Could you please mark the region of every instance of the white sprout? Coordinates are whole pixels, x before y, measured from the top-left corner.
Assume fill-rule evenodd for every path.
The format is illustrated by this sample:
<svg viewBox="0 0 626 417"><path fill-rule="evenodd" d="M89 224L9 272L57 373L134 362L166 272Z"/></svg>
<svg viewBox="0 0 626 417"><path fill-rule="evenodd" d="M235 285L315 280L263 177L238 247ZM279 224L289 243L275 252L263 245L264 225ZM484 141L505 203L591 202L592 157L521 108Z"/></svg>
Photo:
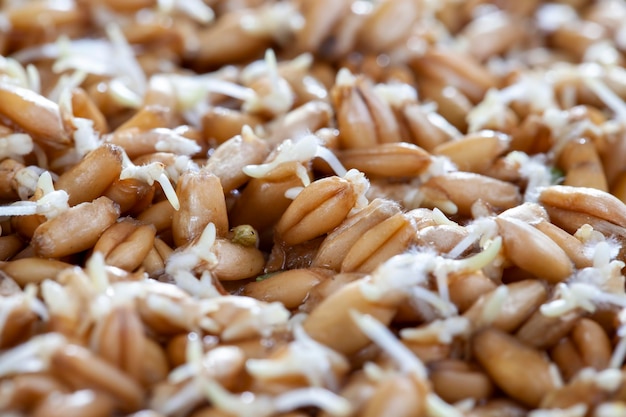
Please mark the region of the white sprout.
<svg viewBox="0 0 626 417"><path fill-rule="evenodd" d="M484 246L482 251L470 257L458 260L448 260L450 263L451 272L456 272L458 273L476 271L488 266L498 255L502 247L502 238L498 236L487 241Z"/></svg>
<svg viewBox="0 0 626 417"><path fill-rule="evenodd" d="M71 92L75 88L81 85L87 77L88 74L85 71L77 70L70 74L62 74L53 88L48 95L49 99L55 102L61 102L61 95L66 92Z"/></svg>
<svg viewBox="0 0 626 417"><path fill-rule="evenodd" d="M626 298L622 295L612 294L601 290L593 285L582 283L572 283L573 284L558 283L555 292L559 297L541 306L540 310L543 315L550 317L557 317L566 314L579 308L591 313L595 312L597 308L597 304L607 304L622 307L626 307Z"/></svg>
<svg viewBox="0 0 626 417"><path fill-rule="evenodd" d="M334 168L336 172L343 172L343 178L351 183L353 187L353 191L357 196L354 206L350 211L349 216L354 214L364 208L369 204L366 194L370 185L369 181L362 172L355 169L345 170L341 164L332 153L332 152L322 146L318 146L315 156L323 156L332 168L334 162L337 162ZM296 166L296 174L301 180L304 186L310 185L310 181L306 168L302 165ZM305 187L293 187L285 191L285 197L291 199L295 199ZM334 158L329 158L331 154Z"/></svg>
<svg viewBox="0 0 626 417"><path fill-rule="evenodd" d="M455 222L449 219L440 209L436 208L435 207L432 211L432 219L437 223L435 224L441 225L458 226L458 223Z"/></svg>
<svg viewBox="0 0 626 417"><path fill-rule="evenodd" d="M213 21L215 17L214 10L201 0L157 0L157 7L159 11L165 14L170 14L174 11L179 11L203 24L207 24Z"/></svg>
<svg viewBox="0 0 626 417"><path fill-rule="evenodd" d="M347 176L348 172L343 166L333 152L321 145L318 137L312 134L307 134L296 140L287 139L278 146L276 155L272 161L258 165L248 165L243 168L243 172L247 175L254 178L263 178L283 163L295 161L303 164L308 162L317 157L323 159L335 171L336 175L340 176L352 181L354 185L363 183L366 179L360 179L354 172ZM302 182L303 186L308 186L311 182L306 168L302 164L296 168L296 174ZM303 188L301 187L295 187L292 189L288 190L286 194L287 198L295 198ZM364 194L363 185L359 185L359 195ZM361 198L357 203L362 203ZM244 129L250 128L244 125Z"/></svg>
<svg viewBox="0 0 626 417"><path fill-rule="evenodd" d="M601 404L596 407L594 417L620 417L626 415L626 405L621 401L616 401L614 402L606 402Z"/></svg>
<svg viewBox="0 0 626 417"><path fill-rule="evenodd" d="M401 339L419 342L420 341L431 341L434 337L440 343L445 344L449 344L458 336L465 336L469 334L471 325L468 318L458 316L454 316L441 320L435 320L423 326L412 328L405 328L400 331Z"/></svg>
<svg viewBox="0 0 626 417"><path fill-rule="evenodd" d="M621 368L626 358L626 309L622 309L619 314L618 317L621 324L618 328L616 334L619 340L613 351L609 365L610 368L617 369Z"/></svg>
<svg viewBox="0 0 626 417"><path fill-rule="evenodd" d="M344 86L349 87L355 85L356 81L356 77L349 69L344 67L340 69L337 73L335 83L338 86Z"/></svg>
<svg viewBox="0 0 626 417"><path fill-rule="evenodd" d="M355 310L350 310L350 314L352 319L363 333L390 356L403 373L416 375L418 379L423 380L427 378L427 369L418 357L413 354L406 346L402 344L390 330L373 316L367 314L363 314Z"/></svg>
<svg viewBox="0 0 626 417"><path fill-rule="evenodd" d="M618 51L614 42L608 39L604 39L595 42L588 46L585 52L582 60L585 62L594 62L606 66L620 65L621 55L619 51Z"/></svg>
<svg viewBox="0 0 626 417"><path fill-rule="evenodd" d="M195 275L188 271L184 270L176 270L172 275L176 283L176 285L193 296L200 299L217 297L221 296L221 294L213 282L213 277L209 271L204 271L198 280Z"/></svg>
<svg viewBox="0 0 626 417"><path fill-rule="evenodd" d="M626 308L626 299L624 292L624 279L620 272L624 265L622 261L610 260L614 253L611 251L609 243L605 241L601 241L595 245L594 266L578 270L570 279L568 283L558 283L555 290L557 298L541 306L540 311L547 316L560 316L579 308L592 313L596 310L598 305L606 304Z"/></svg>
<svg viewBox="0 0 626 417"><path fill-rule="evenodd" d="M207 396L216 407L237 417L268 417L277 413L281 413L308 406L315 406L336 417L349 416L353 410L351 404L345 399L325 389L312 387L292 390L274 397L266 395L256 395L250 392L246 392L236 395L226 390L218 383L211 379L207 378L200 381Z"/></svg>
<svg viewBox="0 0 626 417"><path fill-rule="evenodd" d="M455 259L462 255L467 249L473 245L476 241L486 239L493 239L498 233L497 225L493 219L493 218L486 217L484 218L478 218L464 228L469 233L462 240L458 242L456 246L449 251L447 255L450 259Z"/></svg>
<svg viewBox="0 0 626 417"><path fill-rule="evenodd" d="M552 172L546 162L546 156L541 154L530 157L526 153L519 151L514 151L506 155L505 160L513 163L519 166L518 171L527 181L524 197L524 202L536 202L543 187L550 186L553 182Z"/></svg>
<svg viewBox="0 0 626 417"><path fill-rule="evenodd" d="M578 15L575 9L571 6L566 4L550 3L540 5L535 14L537 25L542 31L551 32L558 30L562 26L569 22L575 21L578 19Z"/></svg>
<svg viewBox="0 0 626 417"><path fill-rule="evenodd" d="M359 328L394 361L402 373L409 375L414 375L419 380L423 380L427 379L427 369L418 357L396 338L396 337L388 328L375 318L370 315L361 313L355 310L350 310L350 315ZM462 417L462 413L454 407L448 404L434 393L429 393L427 396L427 408L430 415L445 417Z"/></svg>
<svg viewBox="0 0 626 417"><path fill-rule="evenodd" d="M408 84L395 82L397 83L377 84L374 88L375 93L384 100L391 106L396 108L400 108L407 103L415 103L418 99L418 94L416 89Z"/></svg>
<svg viewBox="0 0 626 417"><path fill-rule="evenodd" d="M239 78L245 84L249 84L268 73L268 65L267 60L263 59L254 61L242 69ZM281 62L282 68L288 68L289 70L306 72L311 66L313 62L313 56L309 53L304 53L299 55L293 59ZM246 21L246 15L241 19Z"/></svg>
<svg viewBox="0 0 626 417"><path fill-rule="evenodd" d="M447 403L437 395L433 393L428 393L426 397L426 407L428 416L433 417L463 417L464 415L459 409Z"/></svg>
<svg viewBox="0 0 626 417"><path fill-rule="evenodd" d="M120 180L132 178L145 182L149 185L153 185L155 181L160 184L167 199L175 210L180 210L180 203L176 193L165 171L165 165L159 162L153 162L149 164L138 166L134 165L126 153L124 151L123 156L123 168L120 174Z"/></svg>
<svg viewBox="0 0 626 417"><path fill-rule="evenodd" d="M51 174L47 171L41 174L37 183L37 188L41 189L43 194L36 202L28 201L22 201L6 206L0 206L0 216L15 216L39 214L44 215L47 219L51 219L66 211L69 207L68 201L70 196L63 190L54 190Z"/></svg>
<svg viewBox="0 0 626 417"><path fill-rule="evenodd" d="M585 77L583 79L586 85L614 112L617 119L622 122L626 122L626 104L619 96L596 77Z"/></svg>
<svg viewBox="0 0 626 417"><path fill-rule="evenodd" d="M49 333L36 336L24 343L4 352L0 357L0 377L3 377L16 374L40 372L48 369L51 356L59 349L66 345L67 341L63 335L56 333Z"/></svg>
<svg viewBox="0 0 626 417"><path fill-rule="evenodd" d="M366 207L369 203L366 194L369 189L370 185L369 181L363 173L355 169L351 169L342 177L351 183L353 187L353 191L357 196L354 206L348 215L352 215Z"/></svg>
<svg viewBox="0 0 626 417"><path fill-rule="evenodd" d="M187 333L187 343L185 346L185 356L186 362L183 364L172 370L168 376L168 381L174 383L179 383L191 377L198 375L202 369L202 362L204 355L204 351L202 343L198 334L194 332Z"/></svg>
<svg viewBox="0 0 626 417"><path fill-rule="evenodd" d="M586 367L581 370L575 375L574 380L589 381L605 392L610 393L616 391L621 385L623 381L622 373L619 369L609 368L599 371L591 367Z"/></svg>
<svg viewBox="0 0 626 417"><path fill-rule="evenodd" d="M396 291L405 291L414 286L423 285L427 282L428 272L433 268L436 256L432 253L424 252L422 253L407 253L394 256L376 268L371 275L372 279L368 282L363 280L360 284L360 290L366 298L375 301L381 299L388 293Z"/></svg>
<svg viewBox="0 0 626 417"><path fill-rule="evenodd" d="M168 260L168 264L166 268L166 272L173 272L177 270L187 270L192 269L202 261L212 265L217 264L217 259L212 250L216 240L217 232L214 223L210 222L205 227L197 241L193 244L189 246L184 250L178 253L173 254ZM190 263L184 262L179 261L186 258L177 258L181 255L192 255L186 259Z"/></svg>
<svg viewBox="0 0 626 417"><path fill-rule="evenodd" d="M420 183L423 183L434 177L445 175L449 173L458 171L456 166L447 156L439 155L432 155L430 158L431 162L425 171L421 172L418 177ZM441 202L442 206L439 208L444 212L450 214L455 214L458 209L454 203L448 200Z"/></svg>
<svg viewBox="0 0 626 417"><path fill-rule="evenodd" d="M621 249L621 245L617 239L610 237L608 238L588 224L584 224L578 228L574 234L577 239L584 244L584 255L588 258L592 259L594 268L598 268L602 270L601 275L597 278L601 278L605 281L609 281L610 274L608 270L611 269L611 259L615 259Z"/></svg>
<svg viewBox="0 0 626 417"><path fill-rule="evenodd" d="M333 373L333 367L348 368L348 363L343 356L316 341L307 334L299 323L293 328L294 340L288 345L286 353L279 358L273 359L249 359L246 363L246 368L250 374L260 379L301 374L308 380L310 386L317 387L327 387L333 390L338 389L338 382Z"/></svg>
<svg viewBox="0 0 626 417"><path fill-rule="evenodd" d="M531 411L528 415L528 417L582 417L587 414L588 406L582 403L580 403L566 409L558 408L560 409L538 409Z"/></svg>
<svg viewBox="0 0 626 417"><path fill-rule="evenodd" d="M26 74L28 82L28 88L34 91L39 94L41 93L41 78L37 67L32 64L28 64L26 67Z"/></svg>
<svg viewBox="0 0 626 417"><path fill-rule="evenodd" d="M110 282L106 270L106 266L104 254L96 250L89 258L86 263L86 274L96 292L103 293L110 287Z"/></svg>
<svg viewBox="0 0 626 417"><path fill-rule="evenodd" d="M436 273L444 286L448 274L477 271L491 264L498 255L502 245L502 240L499 236L486 242L483 251L464 259L448 259L431 252L406 253L394 256L376 268L371 275L372 279L366 282L362 282L360 286L361 291L366 298L375 301L384 298L387 294L399 291L407 294L412 297L414 303L424 301L437 309L444 318L456 313L456 307L449 299L446 292L442 291L438 294L423 287L430 273Z"/></svg>
<svg viewBox="0 0 626 417"><path fill-rule="evenodd" d="M157 410L165 415L170 415L185 414L198 404L203 399L202 380L209 378L204 373L205 366L203 363L205 356L202 341L197 333L192 332L187 334L187 341L185 349L185 356L186 362L174 369L170 372L167 379L169 383L175 384L184 383L181 389L171 396L162 404L156 405Z"/></svg>
<svg viewBox="0 0 626 417"><path fill-rule="evenodd" d="M275 53L272 49L268 49L265 54L266 72L270 82L271 88L269 93L261 95L255 92L252 96L243 103L242 108L245 112L256 112L268 110L275 115L285 114L292 107L294 100L294 94L292 89L288 82L279 75Z"/></svg>
<svg viewBox="0 0 626 417"><path fill-rule="evenodd" d="M421 303L425 303L434 309L434 312L443 317L450 317L458 314L458 310L455 304L441 297L441 295L435 292L420 286L416 286L408 290L412 303L419 311L428 316L432 316L432 312L428 311Z"/></svg>
<svg viewBox="0 0 626 417"><path fill-rule="evenodd" d="M482 129L490 123L494 122L498 125L504 124L506 120L508 105L503 96L497 89L491 87L487 92L482 101L477 105L467 114L466 118L468 122L468 132L475 132Z"/></svg>
<svg viewBox="0 0 626 417"><path fill-rule="evenodd" d="M493 323L497 319L501 312L504 305L507 300L509 295L509 291L507 285L499 285L485 303L484 306L481 317L481 324L487 326Z"/></svg>
<svg viewBox="0 0 626 417"><path fill-rule="evenodd" d="M191 271L203 262L207 264L209 268L215 266L218 260L212 249L215 243L217 235L216 229L214 224L210 221L204 229L197 241L180 251L173 253L168 259L166 265L166 272L173 277L177 285L192 295L199 298L206 298L217 297L221 295L214 283L211 273L207 270L204 270L199 280Z"/></svg>
<svg viewBox="0 0 626 417"><path fill-rule="evenodd" d="M28 154L33 151L33 141L29 134L22 133L14 133L0 138L0 160L8 158L15 159Z"/></svg>
<svg viewBox="0 0 626 417"><path fill-rule="evenodd" d="M248 391L237 395L231 393L221 386L218 382L209 378L205 378L200 381L202 389L207 397L215 407L234 416L241 417L264 417L272 415L276 411L270 396L260 395L256 395Z"/></svg>
<svg viewBox="0 0 626 417"><path fill-rule="evenodd" d="M17 191L18 195L21 200L26 200L32 196L35 192L37 188L37 184L41 175L46 171L38 166L28 166L17 171L14 178L17 184Z"/></svg>
<svg viewBox="0 0 626 417"><path fill-rule="evenodd" d="M155 146L155 150L162 152L169 152L181 155L191 156L199 152L202 148L197 142L181 135L170 129L164 128L156 128L150 132L160 137Z"/></svg>
<svg viewBox="0 0 626 417"><path fill-rule="evenodd" d="M169 380L173 382L184 380L190 376L194 376L194 382L217 408L239 417L268 417L274 414L288 411L307 406L315 406L335 416L349 416L353 409L347 400L323 388L313 387L292 390L275 397L267 395L256 395L250 392L244 392L240 394L233 394L226 390L215 380L201 373L203 356L202 344L197 334L189 335L186 352L187 364L183 365L175 370L170 375Z"/></svg>
<svg viewBox="0 0 626 417"><path fill-rule="evenodd" d="M23 87L30 88L29 81L29 77L27 71L17 59L4 57L0 57L0 73L6 76L3 77L3 81L9 81L10 83L18 85Z"/></svg>
<svg viewBox="0 0 626 417"><path fill-rule="evenodd" d="M66 287L53 280L48 279L41 282L41 295L51 315L60 316L70 318L76 317L81 314L78 310L78 303L75 297L73 297Z"/></svg>
<svg viewBox="0 0 626 417"><path fill-rule="evenodd" d="M249 311L249 315L245 321L239 321L231 324L222 331L221 338L226 341L237 339L248 333L250 328L254 329L263 337L269 337L277 329L286 327L289 319L290 313L281 302L277 302L265 303L254 300L251 303L248 298L232 296L228 298L230 302L235 301ZM223 298L217 300L223 300Z"/></svg>
<svg viewBox="0 0 626 417"><path fill-rule="evenodd" d="M187 329L195 328L194 323L195 317L190 316L188 309L179 300L175 300L169 297L159 294L149 293L144 300L147 306L150 310L159 312L168 318L168 320L175 323L181 327ZM206 320L200 320L199 326L208 331L212 331L214 328L212 321ZM206 328L202 326L207 324Z"/></svg>
<svg viewBox="0 0 626 417"><path fill-rule="evenodd" d="M268 7L257 8L254 13L248 13L242 16L239 23L242 29L250 33L261 36L272 36L277 42L282 43L286 42L294 32L301 28L304 24L304 19L293 4L289 2L277 2Z"/></svg>
<svg viewBox="0 0 626 417"><path fill-rule="evenodd" d="M551 154L558 155L565 144L571 141L587 135L586 131L596 132L602 135L602 130L587 118L579 121L572 121L571 116L568 111L564 111L551 107L544 111L541 117L543 123L550 129L552 137L555 138L556 142L552 149Z"/></svg>
<svg viewBox="0 0 626 417"><path fill-rule="evenodd" d="M58 166L63 166L74 165L81 161L86 154L99 147L102 143L100 136L94 129L94 122L89 119L76 117L72 117L73 111L65 107L69 105L71 108L71 98L69 92L64 92L61 97L60 102L60 107L62 112L66 112L72 119L72 123L75 128L73 132L74 146L71 150L67 152L62 156L53 162Z"/></svg>
<svg viewBox="0 0 626 417"><path fill-rule="evenodd" d="M48 320L48 312L45 306L37 297L37 288L31 284L26 287L24 291L6 297L0 296L0 342L2 342L2 332L6 325L10 315L14 311L21 308L26 308L35 313L43 319Z"/></svg>
<svg viewBox="0 0 626 417"><path fill-rule="evenodd" d="M113 55L112 57L116 67L116 71L114 81L119 81L120 85L127 88L133 94L137 96L138 105L141 105L143 96L146 90L147 85L147 81L143 70L136 59L134 51L127 41L119 26L110 23L106 28L107 34L111 42ZM115 84L111 84L111 88L115 91Z"/></svg>
<svg viewBox="0 0 626 417"><path fill-rule="evenodd" d="M273 399L274 406L278 412L285 412L308 406L314 406L324 411L330 415L338 417L346 417L351 415L353 411L353 407L348 400L326 389L315 387L309 387L288 391L278 396Z"/></svg>
<svg viewBox="0 0 626 417"><path fill-rule="evenodd" d="M549 109L557 109L557 104L554 95L553 88L546 82L545 77L525 74L521 76L512 84L500 90L493 88L488 91L484 98L467 116L467 120L470 125L468 131L477 131L481 129L491 121L501 124L506 120L506 110L511 103L516 101L524 103L529 105L532 112L540 113Z"/></svg>
<svg viewBox="0 0 626 417"><path fill-rule="evenodd" d="M117 78L113 78L109 83L109 87L108 92L111 97L120 105L132 108L139 108L142 104L142 98L125 83Z"/></svg>
<svg viewBox="0 0 626 417"><path fill-rule="evenodd" d="M135 108L142 104L147 85L147 81L144 73L136 58L133 50L126 40L120 28L114 23L109 23L106 28L108 40L100 39L92 39L70 40L66 37L60 37L55 45L50 47L35 54L44 54L51 58L57 58L53 66L53 71L59 73L69 70L75 70L81 72L111 77L109 85L109 92L116 101L123 105Z"/></svg>

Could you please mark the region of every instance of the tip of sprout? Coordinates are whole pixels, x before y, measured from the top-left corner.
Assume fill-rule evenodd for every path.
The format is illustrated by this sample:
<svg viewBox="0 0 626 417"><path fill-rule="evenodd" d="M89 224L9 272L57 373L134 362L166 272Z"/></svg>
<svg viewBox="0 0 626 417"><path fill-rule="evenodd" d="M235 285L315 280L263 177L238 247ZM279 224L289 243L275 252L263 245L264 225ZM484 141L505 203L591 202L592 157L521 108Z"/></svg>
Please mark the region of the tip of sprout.
<svg viewBox="0 0 626 417"><path fill-rule="evenodd" d="M419 379L423 379L427 378L427 370L423 363L405 346L395 337L387 327L371 315L361 313L355 310L350 310L350 315L352 319L362 332L391 357L391 358L403 372L415 374Z"/></svg>

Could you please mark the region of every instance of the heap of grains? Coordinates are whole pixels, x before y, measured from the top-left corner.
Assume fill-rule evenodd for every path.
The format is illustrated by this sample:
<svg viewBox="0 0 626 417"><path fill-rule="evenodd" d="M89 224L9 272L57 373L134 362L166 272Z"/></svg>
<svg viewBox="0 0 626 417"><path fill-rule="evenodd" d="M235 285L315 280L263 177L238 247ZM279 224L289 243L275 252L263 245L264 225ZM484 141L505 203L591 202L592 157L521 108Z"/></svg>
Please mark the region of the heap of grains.
<svg viewBox="0 0 626 417"><path fill-rule="evenodd" d="M617 0L3 0L0 15L0 415L15 417L122 417L614 417L626 415L626 1Z"/></svg>

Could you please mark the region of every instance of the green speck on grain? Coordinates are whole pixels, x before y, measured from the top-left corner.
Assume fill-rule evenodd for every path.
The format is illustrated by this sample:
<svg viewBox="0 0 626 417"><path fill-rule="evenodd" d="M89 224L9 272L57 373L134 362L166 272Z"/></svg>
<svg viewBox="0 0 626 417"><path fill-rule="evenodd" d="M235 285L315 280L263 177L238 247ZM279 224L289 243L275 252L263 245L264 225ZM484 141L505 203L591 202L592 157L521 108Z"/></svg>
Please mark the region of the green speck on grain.
<svg viewBox="0 0 626 417"><path fill-rule="evenodd" d="M252 226L248 225L239 225L232 229L233 234L232 239L233 243L248 247L255 247L258 242L258 235L256 231Z"/></svg>
<svg viewBox="0 0 626 417"><path fill-rule="evenodd" d="M555 184L554 185L562 183L563 180L565 176L565 173L560 169L556 167L552 167L550 168L551 180L551 184Z"/></svg>
<svg viewBox="0 0 626 417"><path fill-rule="evenodd" d="M260 282L269 278L281 272L270 272L272 273L268 273L261 275L257 276L256 281L259 282Z"/></svg>

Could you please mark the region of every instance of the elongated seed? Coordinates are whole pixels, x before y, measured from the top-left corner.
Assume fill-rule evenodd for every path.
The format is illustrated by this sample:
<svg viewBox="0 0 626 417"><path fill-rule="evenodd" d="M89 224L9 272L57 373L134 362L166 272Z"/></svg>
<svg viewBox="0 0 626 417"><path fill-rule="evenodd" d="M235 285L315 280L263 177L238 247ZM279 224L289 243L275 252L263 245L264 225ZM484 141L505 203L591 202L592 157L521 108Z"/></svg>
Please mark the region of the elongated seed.
<svg viewBox="0 0 626 417"><path fill-rule="evenodd" d="M41 403L37 407L32 414L33 417L78 417L86 415L97 417L106 417L112 413L114 406L111 400L107 395L94 390L79 390L69 394L57 393L52 393Z"/></svg>
<svg viewBox="0 0 626 417"><path fill-rule="evenodd" d="M244 279L254 277L261 274L265 265L265 258L262 252L254 246L251 247L233 243L226 239L220 239L218 238L210 251L215 254L217 261L216 265L210 268L211 272L217 279L227 281Z"/></svg>
<svg viewBox="0 0 626 417"><path fill-rule="evenodd" d="M503 239L504 250L511 261L521 268L535 275L552 283L557 283L566 279L572 274L573 268L570 260L566 253L553 241L539 230L518 219L501 217L496 219Z"/></svg>
<svg viewBox="0 0 626 417"><path fill-rule="evenodd" d="M349 251L357 240L365 233L373 227L386 219L399 212L400 208L396 203L390 200L374 199L368 206L354 215L347 218L334 230L328 234L320 246L312 262L312 266L317 267L321 267L339 270L342 262Z"/></svg>
<svg viewBox="0 0 626 417"><path fill-rule="evenodd" d="M604 220L614 223L622 227L626 227L626 205L618 199L609 193L591 188L577 187L556 185L545 188L541 193L539 197L539 202L544 205L597 217Z"/></svg>
<svg viewBox="0 0 626 417"><path fill-rule="evenodd" d="M68 146L70 138L64 129L58 105L54 102L42 96L27 88L21 87L9 82L2 82L0 85L0 114L9 119L13 123L37 139L56 147Z"/></svg>
<svg viewBox="0 0 626 417"><path fill-rule="evenodd" d="M311 289L325 280L330 278L334 273L329 270L319 268L311 269L295 269L277 273L257 281L246 284L242 291L243 295L253 297L259 300L268 302L279 301L287 308L291 309L299 307L309 296Z"/></svg>
<svg viewBox="0 0 626 417"><path fill-rule="evenodd" d="M576 324L572 330L571 337L580 354L585 365L600 371L608 367L611 357L612 348L611 343L605 331L599 324L592 320L585 318L581 318Z"/></svg>
<svg viewBox="0 0 626 417"><path fill-rule="evenodd" d="M550 355L552 359L559 368L559 370L563 378L566 382L576 375L579 371L585 367L583 360L575 345L570 337L563 337L555 346L550 349Z"/></svg>
<svg viewBox="0 0 626 417"><path fill-rule="evenodd" d="M228 221L225 198L220 179L215 175L205 171L196 172L188 171L180 178L176 188L179 200L181 204L180 210L173 213L172 228L175 244L179 246L186 244L201 234L205 227L211 222L215 225L218 236L225 236L228 231Z"/></svg>
<svg viewBox="0 0 626 417"><path fill-rule="evenodd" d="M287 244L293 245L307 241L329 232L341 223L355 204L357 197L350 182L338 177L329 177L314 182L305 188L289 206L276 225L275 230L278 237Z"/></svg>
<svg viewBox="0 0 626 417"><path fill-rule="evenodd" d="M117 405L120 409L128 411L135 411L142 405L143 392L140 386L124 373L96 356L87 349L77 345L68 345L54 353L51 359L51 367L53 372L69 384L76 386L85 386L104 391L115 399Z"/></svg>
<svg viewBox="0 0 626 417"><path fill-rule="evenodd" d="M423 415L425 407L425 403L424 392L421 392L416 383L409 377L402 375L397 375L384 380L377 387L375 391L367 402L364 407L363 417L381 417L391 415L402 417L416 416Z"/></svg>
<svg viewBox="0 0 626 417"><path fill-rule="evenodd" d="M416 229L410 218L400 212L376 225L362 235L354 244L347 253L341 265L341 272L363 272L367 273L371 272L380 264L391 257L404 251L410 244L414 240Z"/></svg>
<svg viewBox="0 0 626 417"><path fill-rule="evenodd" d="M108 265L115 266L130 271L135 270L141 263L153 247L156 230L152 225L138 225L131 221L121 221L107 229L96 243L93 250L102 252Z"/></svg>
<svg viewBox="0 0 626 417"><path fill-rule="evenodd" d="M346 285L336 292L330 295L315 308L304 321L303 327L310 336L319 342L346 355L351 355L369 344L369 338L363 334L353 321L349 312L353 310L369 314L384 324L390 322L396 310L395 305L389 303L383 304L370 301L366 299L361 290L361 281L356 281Z"/></svg>
<svg viewBox="0 0 626 417"><path fill-rule="evenodd" d="M71 264L51 259L29 258L24 258L7 262L0 266L1 270L15 280L20 286L24 287L29 284L37 284L42 282L47 279L55 279L60 272L73 266Z"/></svg>
<svg viewBox="0 0 626 417"><path fill-rule="evenodd" d="M104 359L126 373L137 381L141 381L142 376L142 366L145 353L145 338L142 324L136 312L128 306L123 306L113 309L103 320L96 336L92 342L97 353Z"/></svg>
<svg viewBox="0 0 626 417"><path fill-rule="evenodd" d="M251 129L247 129L240 135L235 136L223 143L214 151L203 169L217 176L220 180L224 193L228 193L246 183L249 178L243 171L244 166L261 164L269 154L269 150L267 144L252 132Z"/></svg>
<svg viewBox="0 0 626 417"><path fill-rule="evenodd" d="M567 186L584 187L594 188L603 191L608 192L608 183L602 165L600 158L593 143L587 139L583 139L576 141L571 141L566 144L559 156L559 164L565 173L565 177L563 185Z"/></svg>
<svg viewBox="0 0 626 417"><path fill-rule="evenodd" d="M513 337L501 331L489 328L478 332L473 338L472 345L474 354L479 363L483 366L489 375L500 388L513 398L529 406L534 407L538 406L545 394L555 388L555 383L550 370L551 363L539 351L524 345Z"/></svg>
<svg viewBox="0 0 626 417"><path fill-rule="evenodd" d="M386 143L362 149L358 148L345 150L339 153L339 158L346 168L354 168L365 173L369 176L400 177L413 176L421 173L427 169L431 162L430 155L425 151L417 146L406 143Z"/></svg>
<svg viewBox="0 0 626 417"><path fill-rule="evenodd" d="M486 293L465 312L463 315L473 322L473 324L479 328L485 325L490 325L498 329L509 333L514 331L536 311L547 299L547 292L545 286L540 282L536 280L526 280L506 285L507 290L506 297L501 303L501 307L497 313L495 319L490 323L485 323L485 308L496 294L496 290Z"/></svg>
<svg viewBox="0 0 626 417"><path fill-rule="evenodd" d="M521 196L517 187L512 184L485 176L466 172L457 172L433 177L422 185L421 190L430 204L442 201L451 201L457 208L458 214L465 215L471 215L471 207L476 200L481 199L495 208L503 210L519 205L521 202ZM491 190L488 194L485 190Z"/></svg>
<svg viewBox="0 0 626 417"><path fill-rule="evenodd" d="M87 154L83 160L71 169L62 174L55 183L55 189L65 190L69 196L68 203L72 206L82 202L90 202L101 195L120 174L122 169L122 155L123 149L117 146L110 144L104 144Z"/></svg>
<svg viewBox="0 0 626 417"><path fill-rule="evenodd" d="M116 221L120 213L119 208L113 201L105 197L100 197L92 202L78 204L56 217L42 224L35 230L32 240L33 248L38 255L44 257L57 258L90 249L96 242L104 231Z"/></svg>
<svg viewBox="0 0 626 417"><path fill-rule="evenodd" d="M493 384L487 375L475 369L473 369L464 362L460 361L449 360L449 361L436 362L431 365L431 371L430 378L433 385L433 389L441 398L450 403L455 403L470 398L472 398L478 401L489 398L492 394L494 389Z"/></svg>
<svg viewBox="0 0 626 417"><path fill-rule="evenodd" d="M447 156L451 161L455 163L460 170L481 173L485 171L493 164L497 157L506 151L510 140L507 136L501 133L486 130L470 134L458 140L446 142L433 149L433 154Z"/></svg>

